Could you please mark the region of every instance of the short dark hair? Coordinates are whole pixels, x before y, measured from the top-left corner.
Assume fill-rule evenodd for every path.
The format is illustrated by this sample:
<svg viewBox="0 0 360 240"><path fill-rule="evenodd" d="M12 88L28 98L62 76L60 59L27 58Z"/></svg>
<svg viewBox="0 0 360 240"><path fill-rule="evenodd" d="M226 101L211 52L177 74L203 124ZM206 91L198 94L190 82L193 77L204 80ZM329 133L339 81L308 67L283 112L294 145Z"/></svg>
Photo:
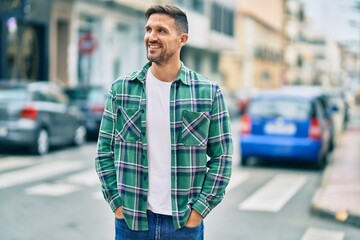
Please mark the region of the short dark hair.
<svg viewBox="0 0 360 240"><path fill-rule="evenodd" d="M165 14L171 17L175 20L175 26L177 29L179 33L188 33L188 23L186 14L182 10L177 7L170 5L153 5L148 8L145 13L145 17L148 19L153 14Z"/></svg>

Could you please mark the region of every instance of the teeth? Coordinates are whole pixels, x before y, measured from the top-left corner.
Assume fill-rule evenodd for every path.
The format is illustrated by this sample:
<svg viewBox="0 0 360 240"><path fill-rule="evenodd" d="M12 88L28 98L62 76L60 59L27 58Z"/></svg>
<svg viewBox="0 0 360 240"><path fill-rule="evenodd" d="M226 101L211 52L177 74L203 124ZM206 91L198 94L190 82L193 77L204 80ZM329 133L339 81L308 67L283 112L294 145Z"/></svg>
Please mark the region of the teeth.
<svg viewBox="0 0 360 240"><path fill-rule="evenodd" d="M161 47L157 45L149 45L149 48L157 49Z"/></svg>

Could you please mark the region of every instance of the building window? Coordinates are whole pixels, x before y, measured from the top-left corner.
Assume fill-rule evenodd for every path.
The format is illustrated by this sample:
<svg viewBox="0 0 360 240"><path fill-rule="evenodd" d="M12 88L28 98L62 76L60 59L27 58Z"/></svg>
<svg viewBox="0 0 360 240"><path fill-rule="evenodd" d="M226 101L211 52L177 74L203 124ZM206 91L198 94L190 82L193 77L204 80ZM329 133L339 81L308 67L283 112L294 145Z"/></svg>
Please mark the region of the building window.
<svg viewBox="0 0 360 240"><path fill-rule="evenodd" d="M234 36L234 20L235 20L234 16L234 12L233 10L214 2L212 5L211 10L211 29L216 31L230 36Z"/></svg>
<svg viewBox="0 0 360 240"><path fill-rule="evenodd" d="M230 36L234 36L234 12L230 10L226 9L224 9L225 13L224 14L224 32L225 34Z"/></svg>
<svg viewBox="0 0 360 240"><path fill-rule="evenodd" d="M175 4L182 6L185 6L185 0L176 0Z"/></svg>
<svg viewBox="0 0 360 240"><path fill-rule="evenodd" d="M78 31L79 36L78 55L78 82L81 84L89 84L93 82L92 79L96 78L99 64L99 57L98 52L100 31L99 27L100 21L96 18L91 16L85 15L80 15L80 27Z"/></svg>
<svg viewBox="0 0 360 240"><path fill-rule="evenodd" d="M265 71L262 73L262 79L264 82L268 82L270 80L271 76L269 72Z"/></svg>
<svg viewBox="0 0 360 240"><path fill-rule="evenodd" d="M6 36L7 46L7 50L6 54L7 58L7 67L6 78L13 79L17 79L38 80L43 77L38 74L40 74L39 69L42 60L40 51L41 31L42 30L41 26L35 26L28 24L21 23L17 23L15 18L10 18L7 22L8 31Z"/></svg>
<svg viewBox="0 0 360 240"><path fill-rule="evenodd" d="M192 3L192 10L193 8L196 12L203 13L204 13L204 0L193 0Z"/></svg>

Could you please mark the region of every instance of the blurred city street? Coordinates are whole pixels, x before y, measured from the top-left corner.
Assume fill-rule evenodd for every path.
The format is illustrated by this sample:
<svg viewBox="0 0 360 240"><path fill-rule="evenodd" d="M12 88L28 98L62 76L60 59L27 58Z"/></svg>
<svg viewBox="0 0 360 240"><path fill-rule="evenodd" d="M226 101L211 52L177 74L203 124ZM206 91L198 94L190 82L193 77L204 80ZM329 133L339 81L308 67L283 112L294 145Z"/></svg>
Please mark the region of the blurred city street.
<svg viewBox="0 0 360 240"><path fill-rule="evenodd" d="M1 228L0 239L9 240L46 239L50 240L71 239L87 239L92 240L113 238L114 224L114 218L112 212L103 198L100 191L99 182L95 173L94 162L96 145L93 141L79 148L61 149L54 149L50 154L41 157L31 156L11 151L0 155L0 224ZM239 167L239 148L234 150L233 175L224 200L205 220L205 233L206 239L246 239L253 240L260 239L279 240L297 239L306 240L315 239L324 240L331 239L338 240L342 239L355 240L360 238L360 231L358 227L320 216L311 212L312 199L316 191L321 185L324 174L328 170L316 170L309 166L301 166L292 164L268 163L257 162L245 167ZM355 127L359 127L360 111L351 117L356 120L350 124L341 141L346 140L348 134L352 134ZM359 159L358 142L354 144L346 146L347 155L356 154L352 159ZM234 142L238 141L239 122L235 118L233 122ZM334 162L341 161L342 155L335 152L329 158L329 167Z"/></svg>
<svg viewBox="0 0 360 240"><path fill-rule="evenodd" d="M179 53L182 64L220 86L231 120L234 147L233 160L233 172L224 199L205 219L205 240L360 240L360 0L117 0L0 0L0 240L101 240L114 239L114 215L108 204L103 198L98 177L95 171L96 142L110 86L120 78L140 69L149 61L148 51L150 44L145 39L148 29L145 12L152 4L172 4L186 12L188 24L188 40ZM121 93L114 98L119 102L132 102L131 111L141 112L145 123L153 112L141 111L143 106L134 104L140 97L130 97L125 101L117 99ZM167 41L156 35L156 48L161 54L168 53ZM203 114L211 110L188 109ZM127 125L117 121L118 129ZM144 126L138 135L147 133ZM184 120L180 118L177 123L184 125ZM178 115L183 117L186 109Z"/></svg>

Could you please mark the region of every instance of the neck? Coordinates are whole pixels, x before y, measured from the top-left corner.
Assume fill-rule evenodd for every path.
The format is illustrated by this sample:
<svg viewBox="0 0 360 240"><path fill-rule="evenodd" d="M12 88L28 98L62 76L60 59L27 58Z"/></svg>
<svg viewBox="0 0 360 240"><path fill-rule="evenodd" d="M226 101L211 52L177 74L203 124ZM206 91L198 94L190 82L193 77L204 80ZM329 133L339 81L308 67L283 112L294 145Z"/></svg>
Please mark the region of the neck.
<svg viewBox="0 0 360 240"><path fill-rule="evenodd" d="M179 71L180 71L181 65L180 61L179 60L175 62L168 64L158 64L153 62L151 67L151 71L154 76L158 79L165 82L171 82L175 80L178 75Z"/></svg>

